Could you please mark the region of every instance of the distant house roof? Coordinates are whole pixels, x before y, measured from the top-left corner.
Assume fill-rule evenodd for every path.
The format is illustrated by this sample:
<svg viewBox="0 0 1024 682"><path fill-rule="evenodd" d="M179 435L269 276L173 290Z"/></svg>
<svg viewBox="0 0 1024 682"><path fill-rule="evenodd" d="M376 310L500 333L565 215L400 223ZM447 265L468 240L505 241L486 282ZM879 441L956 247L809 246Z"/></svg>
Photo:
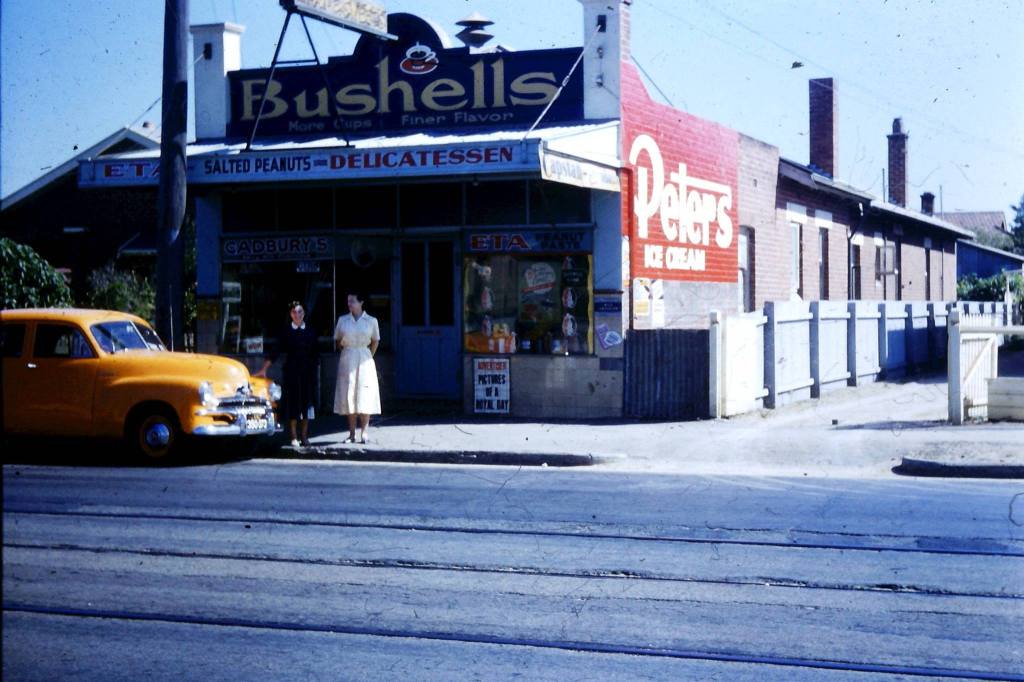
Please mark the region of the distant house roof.
<svg viewBox="0 0 1024 682"><path fill-rule="evenodd" d="M1024 266L1024 256L1011 252L981 244L974 241L960 239L958 243L970 248L976 249L1001 256L1009 260L1015 261Z"/></svg>
<svg viewBox="0 0 1024 682"><path fill-rule="evenodd" d="M810 188L863 204L865 211L893 215L907 219L966 238L974 238L974 233L935 215L929 215L889 203L877 198L865 191L841 182L821 173L816 168L782 158L779 165L780 175Z"/></svg>
<svg viewBox="0 0 1024 682"><path fill-rule="evenodd" d="M980 211L976 212L956 211L954 212L938 213L934 215L941 219L972 231L976 233L984 231L997 231L1003 234L1010 234L1005 214L1000 211Z"/></svg>
<svg viewBox="0 0 1024 682"><path fill-rule="evenodd" d="M100 156L105 154L144 149L159 149L160 143L159 129L155 128L138 128L124 127L108 136L99 142L85 149L26 185L0 200L0 210L5 210L27 198L69 173L77 172L80 160Z"/></svg>

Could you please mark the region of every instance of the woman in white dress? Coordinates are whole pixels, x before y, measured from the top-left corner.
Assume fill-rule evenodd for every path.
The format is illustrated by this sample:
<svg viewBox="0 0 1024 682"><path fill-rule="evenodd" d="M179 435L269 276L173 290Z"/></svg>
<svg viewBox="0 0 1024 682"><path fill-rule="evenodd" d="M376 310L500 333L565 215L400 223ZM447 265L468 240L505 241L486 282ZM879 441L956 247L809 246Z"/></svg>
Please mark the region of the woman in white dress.
<svg viewBox="0 0 1024 682"><path fill-rule="evenodd" d="M379 384L373 357L379 345L380 335L378 321L363 310L365 296L358 294L348 294L347 302L350 313L339 318L335 330L335 341L340 353L334 408L335 413L347 416L350 434L346 442L355 443L357 420L361 429L360 442L367 443L370 414L380 414Z"/></svg>

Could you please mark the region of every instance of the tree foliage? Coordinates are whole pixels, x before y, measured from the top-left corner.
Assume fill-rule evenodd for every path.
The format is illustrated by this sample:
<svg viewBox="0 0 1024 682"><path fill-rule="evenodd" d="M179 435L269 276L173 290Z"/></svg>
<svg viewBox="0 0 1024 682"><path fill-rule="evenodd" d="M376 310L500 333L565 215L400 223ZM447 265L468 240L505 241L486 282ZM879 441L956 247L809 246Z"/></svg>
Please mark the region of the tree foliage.
<svg viewBox="0 0 1024 682"><path fill-rule="evenodd" d="M981 278L973 274L968 275L957 282L957 299L963 301L986 301L1003 302L1007 278L1006 273L1001 273L987 278ZM1019 303L1024 301L1024 281L1019 273L1013 273L1010 280L1010 289L1015 301Z"/></svg>
<svg viewBox="0 0 1024 682"><path fill-rule="evenodd" d="M17 243L7 238L0 238L0 305L4 309L43 307L69 307L72 303L71 291L63 276L57 271L31 247Z"/></svg>
<svg viewBox="0 0 1024 682"><path fill-rule="evenodd" d="M1010 250L1020 255L1024 255L1024 195L1023 193L1017 206L1010 206L1014 212L1015 216L1011 224L1012 238L1012 245Z"/></svg>
<svg viewBox="0 0 1024 682"><path fill-rule="evenodd" d="M149 280L138 276L135 272L118 270L112 262L90 273L88 280L88 290L86 302L89 307L132 313L153 323L155 315L155 292Z"/></svg>

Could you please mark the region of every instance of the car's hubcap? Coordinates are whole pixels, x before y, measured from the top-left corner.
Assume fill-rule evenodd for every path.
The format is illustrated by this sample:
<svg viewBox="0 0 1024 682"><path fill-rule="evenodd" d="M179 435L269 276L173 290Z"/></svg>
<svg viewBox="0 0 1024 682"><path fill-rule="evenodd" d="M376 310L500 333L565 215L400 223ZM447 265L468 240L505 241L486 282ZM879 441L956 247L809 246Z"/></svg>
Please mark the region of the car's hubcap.
<svg viewBox="0 0 1024 682"><path fill-rule="evenodd" d="M147 445L152 448L160 448L165 447L169 444L171 437L171 432L167 425L162 423L151 424L146 430L144 438Z"/></svg>

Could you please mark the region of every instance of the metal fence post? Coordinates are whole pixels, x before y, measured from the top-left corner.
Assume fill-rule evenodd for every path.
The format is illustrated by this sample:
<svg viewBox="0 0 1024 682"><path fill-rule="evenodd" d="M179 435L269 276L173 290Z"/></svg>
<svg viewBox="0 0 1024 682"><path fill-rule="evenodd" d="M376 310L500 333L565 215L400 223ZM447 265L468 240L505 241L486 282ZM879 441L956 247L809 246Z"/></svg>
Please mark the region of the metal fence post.
<svg viewBox="0 0 1024 682"><path fill-rule="evenodd" d="M724 398L724 391L723 380L724 376L723 337L722 314L718 311L711 311L710 316L709 341L709 409L710 417L716 419L722 417Z"/></svg>
<svg viewBox="0 0 1024 682"><path fill-rule="evenodd" d="M948 403L949 420L956 425L963 424L964 408L961 390L960 344L960 311L955 308L950 311L947 321L948 344L947 349L947 369Z"/></svg>

